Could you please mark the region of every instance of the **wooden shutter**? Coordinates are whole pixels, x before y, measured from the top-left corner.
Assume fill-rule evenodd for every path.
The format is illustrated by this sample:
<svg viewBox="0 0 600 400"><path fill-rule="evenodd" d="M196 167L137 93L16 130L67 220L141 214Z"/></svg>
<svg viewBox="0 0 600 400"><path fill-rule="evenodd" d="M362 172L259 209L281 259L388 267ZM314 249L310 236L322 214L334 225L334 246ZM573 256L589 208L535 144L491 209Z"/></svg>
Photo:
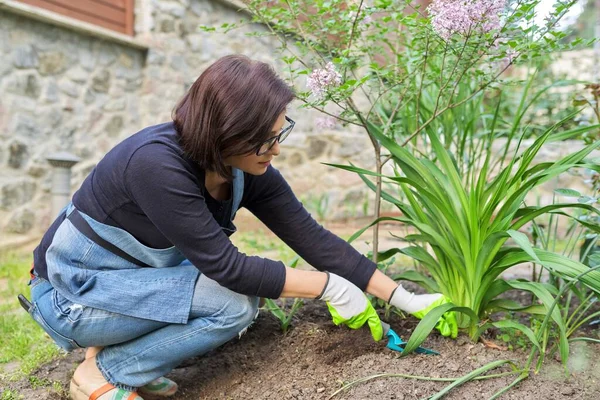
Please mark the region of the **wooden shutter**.
<svg viewBox="0 0 600 400"><path fill-rule="evenodd" d="M133 9L134 5L134 0L18 0L24 3L44 9L105 28L132 36L134 35L133 27L134 17Z"/></svg>

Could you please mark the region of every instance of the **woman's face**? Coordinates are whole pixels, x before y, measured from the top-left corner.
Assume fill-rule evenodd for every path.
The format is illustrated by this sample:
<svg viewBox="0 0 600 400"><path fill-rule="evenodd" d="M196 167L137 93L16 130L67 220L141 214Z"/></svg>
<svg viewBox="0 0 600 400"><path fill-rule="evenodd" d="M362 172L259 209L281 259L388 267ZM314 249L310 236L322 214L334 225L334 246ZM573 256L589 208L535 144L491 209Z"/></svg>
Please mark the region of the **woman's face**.
<svg viewBox="0 0 600 400"><path fill-rule="evenodd" d="M261 175L265 173L272 160L275 156L279 155L280 151L279 142L275 140L274 144L268 152L260 156L256 156L256 150L249 154L243 155L238 155L227 157L224 161L225 165L231 166L249 174L256 175ZM286 113L284 112L280 114L271 131L271 137L278 136L286 121L285 118Z"/></svg>

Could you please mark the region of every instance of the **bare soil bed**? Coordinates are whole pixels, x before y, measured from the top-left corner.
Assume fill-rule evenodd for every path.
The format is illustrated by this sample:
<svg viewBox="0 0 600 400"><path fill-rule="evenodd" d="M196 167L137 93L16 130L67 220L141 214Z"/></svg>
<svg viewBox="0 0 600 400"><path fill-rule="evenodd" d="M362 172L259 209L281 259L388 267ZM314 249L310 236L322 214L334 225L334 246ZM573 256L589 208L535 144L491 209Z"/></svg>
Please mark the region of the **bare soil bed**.
<svg viewBox="0 0 600 400"><path fill-rule="evenodd" d="M461 336L456 340L444 338L434 332L423 345L441 352L439 356L413 354L402 358L396 353L386 348L384 341L375 344L366 328L356 331L334 326L323 303L309 300L294 320L294 328L285 335L281 333L278 321L266 311L261 312L256 322L241 339L233 341L202 357L188 359L168 376L179 383L181 389L172 399L327 399L346 382L381 373L396 373L436 377L459 377L493 360L510 359L522 364L528 355L522 351L505 351L489 348L480 343L472 343L467 337ZM600 345L578 342L572 345L569 363L570 375L566 377L562 365L555 359L547 360L541 372L528 378L501 398L506 399L600 399ZM422 399L434 394L449 383L394 378L376 379L361 383L338 395L333 399ZM4 382L2 386L16 390L27 399L67 399L66 395L48 387L40 387L36 382L58 381L66 388L73 370L83 358L83 352L76 351L61 359L43 366L30 377L16 382ZM512 382L513 377L503 377L480 381L472 381L452 391L446 399L487 399L498 390ZM404 338L408 338L418 321L411 317L404 319L394 316L390 321L393 328ZM510 367L502 367L490 373L509 371Z"/></svg>

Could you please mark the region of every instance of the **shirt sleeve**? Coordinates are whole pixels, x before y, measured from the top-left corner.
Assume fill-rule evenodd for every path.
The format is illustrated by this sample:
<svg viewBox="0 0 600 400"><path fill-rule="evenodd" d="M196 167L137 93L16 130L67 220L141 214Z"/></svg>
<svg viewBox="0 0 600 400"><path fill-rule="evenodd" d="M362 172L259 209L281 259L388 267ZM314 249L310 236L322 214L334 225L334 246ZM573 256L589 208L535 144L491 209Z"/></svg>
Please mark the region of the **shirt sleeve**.
<svg viewBox="0 0 600 400"><path fill-rule="evenodd" d="M349 280L364 291L369 281L376 269L376 265L357 251L352 246L317 223L298 200L285 180L277 170L270 166L263 176L250 177L250 181L246 188L243 205L263 222L271 230L304 259L318 270L332 272Z"/></svg>
<svg viewBox="0 0 600 400"><path fill-rule="evenodd" d="M247 256L239 251L232 243L208 210L201 188L204 184L176 151L162 144L152 143L140 147L132 156L124 172L126 189L133 200L162 234L194 265L204 274L225 287L242 294L271 298L278 298L283 290L285 279L285 267L282 263L255 256Z"/></svg>

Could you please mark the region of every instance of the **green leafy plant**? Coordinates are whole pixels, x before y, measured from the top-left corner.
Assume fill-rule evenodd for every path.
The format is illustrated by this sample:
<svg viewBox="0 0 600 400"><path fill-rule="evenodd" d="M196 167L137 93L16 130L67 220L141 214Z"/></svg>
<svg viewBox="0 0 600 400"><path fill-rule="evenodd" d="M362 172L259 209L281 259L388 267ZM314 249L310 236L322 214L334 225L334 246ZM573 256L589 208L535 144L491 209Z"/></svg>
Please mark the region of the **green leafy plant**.
<svg viewBox="0 0 600 400"><path fill-rule="evenodd" d="M265 308L279 320L282 331L285 335L289 329L294 316L301 308L304 304L303 300L299 298L293 298L291 306L288 307L289 300L284 298L279 300L282 305L278 305L273 299L265 299ZM295 268L301 258L297 257L288 265L292 268Z"/></svg>
<svg viewBox="0 0 600 400"><path fill-rule="evenodd" d="M491 145L499 115L495 114L488 133L481 135L479 165L461 170L450 151L443 145L437 132L431 128L426 130L431 146L431 156L419 158L384 134L377 125L370 125L371 132L389 152L395 166L395 175L383 177L397 186L402 197L382 191L383 199L394 204L402 213L403 217L384 217L374 221L371 225L384 220L393 220L412 226L417 232L404 238L411 246L395 250L413 258L423 265L431 275L435 284L433 288L450 298L454 304L472 309L480 319L487 319L490 312L497 310L543 312L539 307L525 307L497 297L508 290L517 289L531 291L547 308L554 298L552 290L539 282L507 281L500 279L500 274L511 266L531 260L549 269L572 277L587 269L585 265L545 250L533 248L526 235L518 230L545 213L565 214L564 209L583 209L598 215L598 210L590 205L578 202L557 204L543 207L529 207L524 204L525 197L533 188L573 168L586 168L599 169L597 165L587 163L585 159L600 143L594 143L557 161L534 164L533 159L545 143L567 139L599 126L588 126L556 133L560 122L549 128L524 151L515 153L511 160L501 159L496 169L492 169L494 157ZM508 137L513 138L521 129L519 119L527 107L526 92ZM337 167L359 173L365 179L378 173L351 166L336 165ZM596 290L600 287L600 274L591 274L582 281ZM476 340L482 330L471 322L469 333ZM558 310L553 315L554 321L564 328L564 321ZM529 328L517 323L512 326L532 337ZM458 323L464 328L469 326L469 317L461 316ZM598 227L583 220L578 222L598 232ZM351 238L358 237L367 227Z"/></svg>

